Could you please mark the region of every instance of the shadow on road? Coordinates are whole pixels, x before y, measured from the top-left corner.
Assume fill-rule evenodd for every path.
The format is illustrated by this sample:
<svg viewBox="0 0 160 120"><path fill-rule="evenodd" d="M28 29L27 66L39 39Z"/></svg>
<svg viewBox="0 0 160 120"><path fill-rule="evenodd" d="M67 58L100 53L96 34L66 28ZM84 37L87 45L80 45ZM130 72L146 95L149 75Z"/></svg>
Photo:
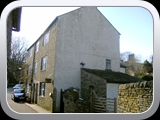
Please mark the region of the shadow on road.
<svg viewBox="0 0 160 120"><path fill-rule="evenodd" d="M15 101L15 103L20 104L25 104L27 102L25 101Z"/></svg>

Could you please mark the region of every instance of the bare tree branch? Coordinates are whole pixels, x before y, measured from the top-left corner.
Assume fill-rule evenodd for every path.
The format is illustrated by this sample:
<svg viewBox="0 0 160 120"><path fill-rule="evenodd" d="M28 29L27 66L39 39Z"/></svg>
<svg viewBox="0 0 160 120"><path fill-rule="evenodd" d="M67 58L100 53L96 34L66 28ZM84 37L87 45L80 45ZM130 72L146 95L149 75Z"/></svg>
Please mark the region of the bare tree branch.
<svg viewBox="0 0 160 120"><path fill-rule="evenodd" d="M26 57L27 44L27 40L25 38L21 37L17 37L13 36L12 38L11 45L10 57L7 58L7 78L9 82L18 83L20 79L21 70L18 68L22 68L23 64L25 63ZM9 53L9 51L6 52Z"/></svg>

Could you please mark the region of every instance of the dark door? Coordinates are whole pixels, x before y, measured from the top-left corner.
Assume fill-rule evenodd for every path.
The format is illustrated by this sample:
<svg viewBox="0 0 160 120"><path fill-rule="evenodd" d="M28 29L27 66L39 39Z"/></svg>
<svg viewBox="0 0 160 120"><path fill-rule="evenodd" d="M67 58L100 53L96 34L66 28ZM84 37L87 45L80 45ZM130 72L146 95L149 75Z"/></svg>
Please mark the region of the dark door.
<svg viewBox="0 0 160 120"><path fill-rule="evenodd" d="M38 83L36 83L35 94L35 102L37 105L37 99L38 87Z"/></svg>

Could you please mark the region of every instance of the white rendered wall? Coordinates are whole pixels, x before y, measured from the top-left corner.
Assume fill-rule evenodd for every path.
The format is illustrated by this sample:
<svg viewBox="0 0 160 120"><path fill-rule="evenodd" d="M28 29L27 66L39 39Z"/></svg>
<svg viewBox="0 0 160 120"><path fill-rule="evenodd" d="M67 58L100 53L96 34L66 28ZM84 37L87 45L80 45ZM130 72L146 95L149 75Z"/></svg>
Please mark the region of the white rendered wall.
<svg viewBox="0 0 160 120"><path fill-rule="evenodd" d="M66 89L70 87L75 87L80 88L81 82L81 74L80 70L82 66L79 63L83 61L85 64L85 68L106 70L105 69L106 65L106 59L111 59L111 69L114 71L119 71L120 69L120 63L119 40L119 34L101 13L94 7L85 7L85 8L74 11L71 12L61 16L59 16L57 30L56 52L55 65L55 72L54 85L57 89L58 94L57 95L57 107L59 107L60 95L59 97L60 89Z"/></svg>
<svg viewBox="0 0 160 120"><path fill-rule="evenodd" d="M107 83L107 98L118 98L118 89L120 84L116 83Z"/></svg>

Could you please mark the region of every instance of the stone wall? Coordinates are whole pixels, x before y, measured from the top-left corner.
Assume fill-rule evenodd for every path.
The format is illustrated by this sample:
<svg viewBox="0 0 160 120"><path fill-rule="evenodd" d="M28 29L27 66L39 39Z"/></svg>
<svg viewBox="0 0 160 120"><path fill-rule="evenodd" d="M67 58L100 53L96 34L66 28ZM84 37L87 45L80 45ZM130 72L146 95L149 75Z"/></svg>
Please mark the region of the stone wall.
<svg viewBox="0 0 160 120"><path fill-rule="evenodd" d="M104 79L93 74L89 73L82 69L81 72L81 95L82 95L81 97L86 100L90 100L90 90L89 86L92 85L94 87L94 91L95 91L98 97L102 97L106 98L106 80L104 80Z"/></svg>
<svg viewBox="0 0 160 120"><path fill-rule="evenodd" d="M38 104L39 105L44 108L52 112L53 106L52 107L53 101L53 100L52 96L49 96L49 93L52 93L53 95L53 87L52 83L45 83L45 96L44 97L40 96L38 96L38 101L39 99Z"/></svg>
<svg viewBox="0 0 160 120"><path fill-rule="evenodd" d="M139 82L135 83L125 84L119 86L118 97L118 113L139 113L144 112L149 109L152 103L153 97L153 81L145 81L143 82Z"/></svg>
<svg viewBox="0 0 160 120"><path fill-rule="evenodd" d="M90 86L93 86L94 90L98 96L98 97L102 97L106 98L106 80L97 76L93 74L89 73L82 69L81 72L81 90L72 87L70 88L65 90L63 94L64 100L64 113L90 113Z"/></svg>
<svg viewBox="0 0 160 120"><path fill-rule="evenodd" d="M63 98L64 102L64 113L89 113L89 104L88 102L83 100L84 99L79 98L79 90L76 89L71 87L71 88L68 89L64 91L63 96L64 100Z"/></svg>

